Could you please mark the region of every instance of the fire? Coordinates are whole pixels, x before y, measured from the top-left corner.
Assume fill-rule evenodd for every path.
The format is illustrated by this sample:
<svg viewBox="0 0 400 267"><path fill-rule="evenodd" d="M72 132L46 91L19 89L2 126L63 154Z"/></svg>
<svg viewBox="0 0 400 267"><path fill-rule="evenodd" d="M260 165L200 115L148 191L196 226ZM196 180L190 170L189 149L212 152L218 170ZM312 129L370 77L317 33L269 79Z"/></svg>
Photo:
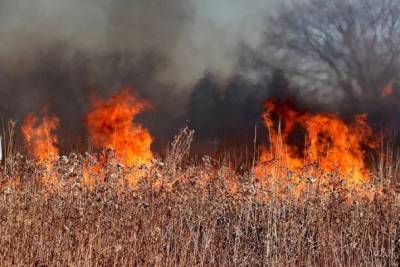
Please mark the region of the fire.
<svg viewBox="0 0 400 267"><path fill-rule="evenodd" d="M103 169L98 165L89 166L85 164L82 169L82 176L81 183L86 186L89 190L93 190L94 189L96 185L96 181L104 182L104 180Z"/></svg>
<svg viewBox="0 0 400 267"><path fill-rule="evenodd" d="M54 116L49 116L45 115L46 111L44 109L42 112L43 116L41 120L38 120L34 114L29 114L24 118L22 127L21 128L23 136L28 146L30 152L35 158L41 162L51 161L60 153L57 147L58 139L54 132L57 128L59 124L59 119Z"/></svg>
<svg viewBox="0 0 400 267"><path fill-rule="evenodd" d="M269 131L270 147L263 149L260 158L260 162L254 171L259 180L264 181L274 186L279 192L291 187L295 194L303 192L308 183L317 183L320 190L326 190L340 183L349 189L357 189L371 180L371 174L365 164L365 153L364 148L374 148L378 145L375 141L372 128L368 125L366 115L355 116L353 123L347 123L335 114L313 114L309 112L297 110L289 100L279 104L271 100L265 104L265 111L263 115L263 121Z"/></svg>
<svg viewBox="0 0 400 267"><path fill-rule="evenodd" d="M59 151L57 147L58 139L56 134L54 133L59 125L59 119L54 116L46 116L46 109L42 109L42 117L40 121L33 113L29 114L24 118L21 130L30 152L43 168L42 172L40 176L45 186L49 189L53 189L58 183L58 174L54 171L53 162L59 154Z"/></svg>
<svg viewBox="0 0 400 267"><path fill-rule="evenodd" d="M153 157L151 146L153 139L147 129L133 120L145 110L151 107L149 103L139 99L131 93L130 88L124 88L106 100L94 99L91 110L86 116L86 124L91 142L98 147L105 147L114 150L116 158L122 163L129 167L134 167L143 164L149 163Z"/></svg>

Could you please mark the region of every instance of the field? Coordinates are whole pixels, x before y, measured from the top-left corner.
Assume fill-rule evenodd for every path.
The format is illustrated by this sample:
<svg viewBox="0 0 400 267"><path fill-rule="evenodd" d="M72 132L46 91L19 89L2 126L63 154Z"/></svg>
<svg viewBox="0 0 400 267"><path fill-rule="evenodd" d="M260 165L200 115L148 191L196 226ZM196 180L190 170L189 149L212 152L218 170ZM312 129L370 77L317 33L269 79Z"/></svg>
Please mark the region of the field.
<svg viewBox="0 0 400 267"><path fill-rule="evenodd" d="M177 136L164 160L154 160L149 164L135 169L126 167L115 160L112 150L58 157L49 164L11 152L2 166L0 200L0 266L50 265L87 266L99 265L108 266L134 265L145 266L200 266L207 265L238 266L260 265L273 266L397 266L400 249L400 202L389 178L379 179L378 175L384 175L376 169L375 183L380 185L379 193L374 193L372 198L343 186L324 192L310 180L307 190L298 195L285 194L258 180L251 170L234 171L229 161L215 161L207 156L195 163L187 158L193 133L186 129ZM100 171L86 168L100 163L97 159L108 157ZM388 161L392 166L384 167L386 176L396 165ZM136 184L132 184L132 173L135 174Z"/></svg>
<svg viewBox="0 0 400 267"><path fill-rule="evenodd" d="M368 266L400 266L400 0L202 0L82 0L0 0L0 266Z"/></svg>
<svg viewBox="0 0 400 267"><path fill-rule="evenodd" d="M162 157L152 151L153 137L146 128L133 120L150 104L139 99L124 89L106 100L97 100L85 118L90 147L62 156L57 130L60 125L59 119L43 110L39 117L29 113L20 126L11 121L5 127L3 145L4 158L1 165L0 188L0 265L13 266L95 266L250 266L398 266L400 251L400 199L398 195L399 160L394 147L387 137L381 141L363 115L356 116L353 121L345 121L334 114L316 114L298 110L289 102L279 103L267 100L262 118L268 133L269 144L258 145L255 132L253 151L246 153L246 158L238 159L228 151L219 157L196 157L191 149L195 132L187 128L182 129L175 137ZM300 129L306 133L300 138L293 138Z"/></svg>

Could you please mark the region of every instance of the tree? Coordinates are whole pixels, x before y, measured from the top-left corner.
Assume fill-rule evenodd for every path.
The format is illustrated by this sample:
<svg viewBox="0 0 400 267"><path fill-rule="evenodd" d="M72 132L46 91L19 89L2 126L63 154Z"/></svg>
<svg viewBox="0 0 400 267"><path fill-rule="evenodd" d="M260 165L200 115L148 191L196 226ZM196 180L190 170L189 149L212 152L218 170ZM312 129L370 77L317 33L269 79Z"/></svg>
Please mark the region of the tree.
<svg viewBox="0 0 400 267"><path fill-rule="evenodd" d="M268 62L272 67L283 69L293 79L302 82L311 87L336 88L341 88L345 96L351 99L366 100L376 99L384 87L399 80L400 70L400 0L305 0L296 2L289 6L283 6L279 13L270 19L265 41L264 52L268 58ZM270 52L271 47L275 50L273 59Z"/></svg>

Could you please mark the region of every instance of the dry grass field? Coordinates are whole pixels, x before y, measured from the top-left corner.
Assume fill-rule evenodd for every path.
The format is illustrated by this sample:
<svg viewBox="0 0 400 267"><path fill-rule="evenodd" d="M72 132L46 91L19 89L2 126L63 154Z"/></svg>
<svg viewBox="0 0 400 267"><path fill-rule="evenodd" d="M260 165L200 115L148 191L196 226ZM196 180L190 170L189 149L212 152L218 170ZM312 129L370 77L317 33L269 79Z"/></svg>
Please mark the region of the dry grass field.
<svg viewBox="0 0 400 267"><path fill-rule="evenodd" d="M123 92L97 104L86 118L90 140L93 145L84 150L90 151L61 156L56 131L60 121L56 117L43 114L40 119L31 114L26 117L21 127L23 142L15 130L16 124L11 122L5 127L3 143L4 156L0 171L0 266L398 266L400 251L400 204L398 193L399 160L393 146L386 141L378 143L364 116L358 116L353 123L348 123L333 114L314 114L297 111L288 106L267 102L263 120L269 131L270 145L254 149L253 155L240 163L228 154L218 160L207 156L194 160L190 153L194 132L186 128L178 133L162 158L153 154L151 150L152 137L144 127L131 121L146 106ZM302 153L289 140L296 123L307 131L307 142ZM285 125L275 125L274 114L291 119Z"/></svg>
<svg viewBox="0 0 400 267"><path fill-rule="evenodd" d="M7 266L169 266L388 266L397 266L400 249L400 204L392 184L379 181L382 186L379 193L370 198L341 186L323 192L310 180L308 188L300 195L283 194L258 181L251 171L233 171L228 162L215 162L207 156L195 164L186 159L192 133L186 130L178 136L164 162L153 160L151 164L135 169L126 167L115 160L111 150L100 151L95 157L91 154L62 156L53 160L51 165L16 154L7 156L6 164L2 167L0 199L0 266ZM107 164L99 171L86 174L87 166L98 164L97 159L107 157ZM131 174L135 172L136 184L131 183ZM96 180L87 180L89 176Z"/></svg>
<svg viewBox="0 0 400 267"><path fill-rule="evenodd" d="M42 0L38 1L0 0L0 266L320 266L400 266L400 0L168 0Z"/></svg>

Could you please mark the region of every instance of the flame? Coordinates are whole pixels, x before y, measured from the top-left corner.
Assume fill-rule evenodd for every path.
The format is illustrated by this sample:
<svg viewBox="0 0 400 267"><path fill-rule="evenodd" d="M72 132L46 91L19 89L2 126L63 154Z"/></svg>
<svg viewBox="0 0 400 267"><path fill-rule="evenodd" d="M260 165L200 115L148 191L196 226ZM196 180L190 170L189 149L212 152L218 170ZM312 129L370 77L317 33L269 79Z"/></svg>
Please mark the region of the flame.
<svg viewBox="0 0 400 267"><path fill-rule="evenodd" d="M82 169L82 176L81 183L86 186L89 191L93 191L95 187L97 182L104 182L105 176L104 178L103 169L98 165L93 165L91 166L85 163Z"/></svg>
<svg viewBox="0 0 400 267"><path fill-rule="evenodd" d="M57 147L58 139L56 134L54 133L59 125L59 119L54 116L46 116L46 109L42 109L42 117L40 121L33 113L29 114L24 118L21 130L29 151L39 163L44 168L40 176L48 189L54 188L58 183L58 173L54 171L53 161L58 157L59 151Z"/></svg>
<svg viewBox="0 0 400 267"><path fill-rule="evenodd" d="M309 183L317 183L320 190L328 190L339 183L349 189L360 189L362 185L369 183L371 179L371 173L365 165L365 157L364 146L372 149L377 147L372 128L368 125L366 115L357 115L352 123L347 123L335 114L313 114L309 112L297 110L290 100L281 103L277 103L270 99L265 105L265 111L263 115L263 122L269 131L270 147L262 149L259 163L255 169L256 176L259 180L269 182L276 190L281 192L290 189L296 195L303 193ZM304 139L302 147L298 145L300 139L297 135L297 143L292 141L296 132L303 130L306 133L300 136Z"/></svg>
<svg viewBox="0 0 400 267"><path fill-rule="evenodd" d="M153 157L151 146L153 139L148 130L141 125L134 122L134 119L145 110L151 107L149 103L139 99L131 93L130 88L124 88L106 100L93 99L92 108L86 116L86 124L91 142L98 147L105 147L114 150L116 158L122 163L129 167L133 167L149 163ZM133 174L130 180L137 180L139 174Z"/></svg>
<svg viewBox="0 0 400 267"><path fill-rule="evenodd" d="M35 158L41 162L51 161L60 153L57 147L58 139L54 132L57 128L59 124L59 119L54 116L49 116L45 115L46 111L42 110L43 116L39 121L33 113L29 114L24 118L23 123L21 130L24 138L28 146L30 152Z"/></svg>

